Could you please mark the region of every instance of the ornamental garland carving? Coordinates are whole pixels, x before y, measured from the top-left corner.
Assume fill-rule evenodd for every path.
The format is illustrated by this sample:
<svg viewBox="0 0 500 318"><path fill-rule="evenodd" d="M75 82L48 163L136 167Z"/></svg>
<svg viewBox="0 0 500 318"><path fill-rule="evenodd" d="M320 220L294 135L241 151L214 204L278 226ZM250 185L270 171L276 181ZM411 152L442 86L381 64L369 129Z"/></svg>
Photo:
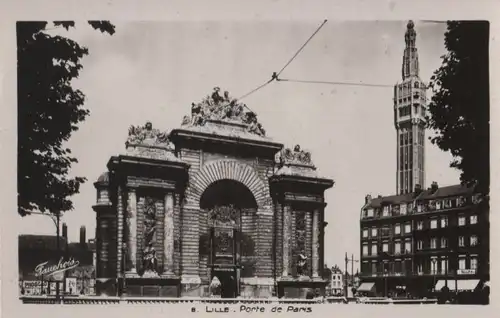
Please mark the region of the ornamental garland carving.
<svg viewBox="0 0 500 318"><path fill-rule="evenodd" d="M281 166L288 164L295 164L300 165L313 166L311 158L311 153L301 149L300 145L296 145L293 150L289 148L283 149L278 157Z"/></svg>
<svg viewBox="0 0 500 318"><path fill-rule="evenodd" d="M144 236L143 259L143 265L144 275L150 276L152 277L157 275L158 262L154 245L156 238L155 234L156 234L157 215L156 206L157 201L149 197L146 197L144 203Z"/></svg>
<svg viewBox="0 0 500 318"><path fill-rule="evenodd" d="M220 225L227 225L234 226L238 224L239 218L239 210L232 205L225 205L223 206L216 206L208 212L208 220L209 224L213 226Z"/></svg>
<svg viewBox="0 0 500 318"><path fill-rule="evenodd" d="M300 276L307 275L306 270L307 272L307 267L306 244L306 213L303 211L297 211L296 218L296 251L298 254L297 265L296 263L297 274Z"/></svg>
<svg viewBox="0 0 500 318"><path fill-rule="evenodd" d="M173 148L169 139L169 134L161 131L152 127L152 123L148 121L144 126L130 126L128 133L128 137L126 142L126 146L133 145L140 145L144 144L160 146L171 148Z"/></svg>
<svg viewBox="0 0 500 318"><path fill-rule="evenodd" d="M253 112L248 110L245 104L240 103L235 99L230 96L228 91L225 91L221 97L220 92L220 87L215 87L211 95L207 95L200 103L191 103L191 116L184 116L181 126L203 126L207 120L217 120L237 122L247 125L247 131L260 136L265 136L265 131L262 126L257 120L257 115Z"/></svg>

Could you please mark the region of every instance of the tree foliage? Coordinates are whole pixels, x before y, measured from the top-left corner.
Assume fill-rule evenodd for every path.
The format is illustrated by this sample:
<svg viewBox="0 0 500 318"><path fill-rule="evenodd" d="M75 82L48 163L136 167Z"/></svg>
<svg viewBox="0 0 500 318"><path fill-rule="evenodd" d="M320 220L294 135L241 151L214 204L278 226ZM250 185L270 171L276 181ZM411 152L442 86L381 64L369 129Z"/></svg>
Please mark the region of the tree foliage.
<svg viewBox="0 0 500 318"><path fill-rule="evenodd" d="M489 21L448 21L445 36L445 46L448 52L442 57L442 65L434 72L430 84L434 94L430 103L428 121L430 128L436 131L436 136L429 139L443 151L450 151L454 158L450 166L459 169L461 173L461 182L466 185L477 184L477 190L485 194L489 193L489 99Z"/></svg>
<svg viewBox="0 0 500 318"><path fill-rule="evenodd" d="M88 54L88 49L68 38L58 35L51 35L46 22L17 22L18 75L18 213L23 216L34 211L56 213L71 210L73 205L69 197L79 192L80 185L87 180L83 177L69 178L68 174L72 165L78 160L71 156L71 150L63 146L78 126L89 114L89 110L84 108L85 97L82 91L72 88L71 80L78 77L82 68L81 59ZM93 28L113 35L115 27L107 21L88 21ZM75 26L74 21L55 21L54 28L68 29Z"/></svg>

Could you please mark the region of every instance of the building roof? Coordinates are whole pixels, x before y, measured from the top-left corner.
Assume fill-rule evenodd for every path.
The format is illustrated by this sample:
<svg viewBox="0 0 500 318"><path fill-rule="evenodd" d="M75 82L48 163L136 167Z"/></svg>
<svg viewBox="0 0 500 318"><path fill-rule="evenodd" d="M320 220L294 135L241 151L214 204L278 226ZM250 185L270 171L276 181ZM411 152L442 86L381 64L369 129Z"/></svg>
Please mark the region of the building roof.
<svg viewBox="0 0 500 318"><path fill-rule="evenodd" d="M415 192L406 194L385 196L379 196L370 200L363 208L379 208L386 205L398 204L411 202L417 200L429 200L450 197L465 195L470 195L474 193L475 186L467 186L459 184L449 186L439 187L435 189L430 188L421 192L418 196Z"/></svg>
<svg viewBox="0 0 500 318"><path fill-rule="evenodd" d="M18 246L19 250L31 249L44 250L51 250L55 251L57 248L57 240L56 236L48 235L19 235L19 244ZM59 238L60 248L61 248L66 244L66 240L63 236Z"/></svg>
<svg viewBox="0 0 500 318"><path fill-rule="evenodd" d="M429 189L422 192L418 199L424 200L427 199L432 199L443 198L452 196L469 195L473 194L475 186L467 186L458 184L454 185L437 188L435 192Z"/></svg>
<svg viewBox="0 0 500 318"><path fill-rule="evenodd" d="M382 206L385 205L394 204L398 204L415 200L415 193L410 193L406 194L397 195L385 196L381 196L371 199L371 201L367 207L377 208Z"/></svg>
<svg viewBox="0 0 500 318"><path fill-rule="evenodd" d="M105 171L107 172L103 172L98 178L96 182L96 183L103 184L109 184L109 172Z"/></svg>

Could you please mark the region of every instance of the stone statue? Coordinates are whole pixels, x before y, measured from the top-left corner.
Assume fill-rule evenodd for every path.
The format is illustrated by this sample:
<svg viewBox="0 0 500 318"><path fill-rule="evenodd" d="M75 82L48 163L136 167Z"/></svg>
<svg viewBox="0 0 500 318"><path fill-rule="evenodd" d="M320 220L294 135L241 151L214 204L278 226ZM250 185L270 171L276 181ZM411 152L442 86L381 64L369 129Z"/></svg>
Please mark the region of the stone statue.
<svg viewBox="0 0 500 318"><path fill-rule="evenodd" d="M143 265L144 275L149 277L153 276L157 276L158 260L157 261L156 251L154 247L152 242L150 242L143 252Z"/></svg>
<svg viewBox="0 0 500 318"><path fill-rule="evenodd" d="M215 86L214 91L211 96L213 101L215 105L217 105L224 100L219 94L220 88Z"/></svg>
<svg viewBox="0 0 500 318"><path fill-rule="evenodd" d="M153 128L152 124L149 120L144 126L133 126L133 125L129 127L128 136L126 143L126 146L132 145L151 144L163 144L167 146L167 147L171 147L169 138L169 134Z"/></svg>
<svg viewBox="0 0 500 318"><path fill-rule="evenodd" d="M280 164L283 165L287 163L290 164L306 165L310 166L314 165L312 163L311 156L310 152L305 151L301 149L300 145L296 145L293 150L293 151L289 148L283 149L281 153L280 160Z"/></svg>
<svg viewBox="0 0 500 318"><path fill-rule="evenodd" d="M297 266L296 264L297 273L299 276L303 276L306 275L307 265L307 256L303 255L304 254L299 254L298 257Z"/></svg>
<svg viewBox="0 0 500 318"><path fill-rule="evenodd" d="M246 105L238 103L238 100L231 97L228 91L224 91L223 97L220 94L220 87L215 87L211 95L206 96L200 103L191 103L191 116L184 117L182 121L182 126L201 126L205 124L206 120L226 120L234 122L239 122L247 125L247 132L261 136L265 136L265 131L260 123L258 123L256 115L252 111L245 112Z"/></svg>

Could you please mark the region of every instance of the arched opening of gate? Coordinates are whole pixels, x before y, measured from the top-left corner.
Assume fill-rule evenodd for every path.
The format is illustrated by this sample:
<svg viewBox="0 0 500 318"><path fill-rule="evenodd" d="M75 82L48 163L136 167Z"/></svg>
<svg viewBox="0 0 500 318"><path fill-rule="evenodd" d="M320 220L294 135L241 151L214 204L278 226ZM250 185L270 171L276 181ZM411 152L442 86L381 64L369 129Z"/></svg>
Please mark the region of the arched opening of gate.
<svg viewBox="0 0 500 318"><path fill-rule="evenodd" d="M201 231L206 233L206 242L200 242L200 255L207 254L207 275L211 283L211 292L225 298L234 298L239 295L240 279L242 272L242 253L248 256L248 251L241 251L245 248L242 243L243 230L253 223L252 216L257 209L257 203L251 191L243 184L237 181L227 179L223 179L210 184L200 198L200 219Z"/></svg>

